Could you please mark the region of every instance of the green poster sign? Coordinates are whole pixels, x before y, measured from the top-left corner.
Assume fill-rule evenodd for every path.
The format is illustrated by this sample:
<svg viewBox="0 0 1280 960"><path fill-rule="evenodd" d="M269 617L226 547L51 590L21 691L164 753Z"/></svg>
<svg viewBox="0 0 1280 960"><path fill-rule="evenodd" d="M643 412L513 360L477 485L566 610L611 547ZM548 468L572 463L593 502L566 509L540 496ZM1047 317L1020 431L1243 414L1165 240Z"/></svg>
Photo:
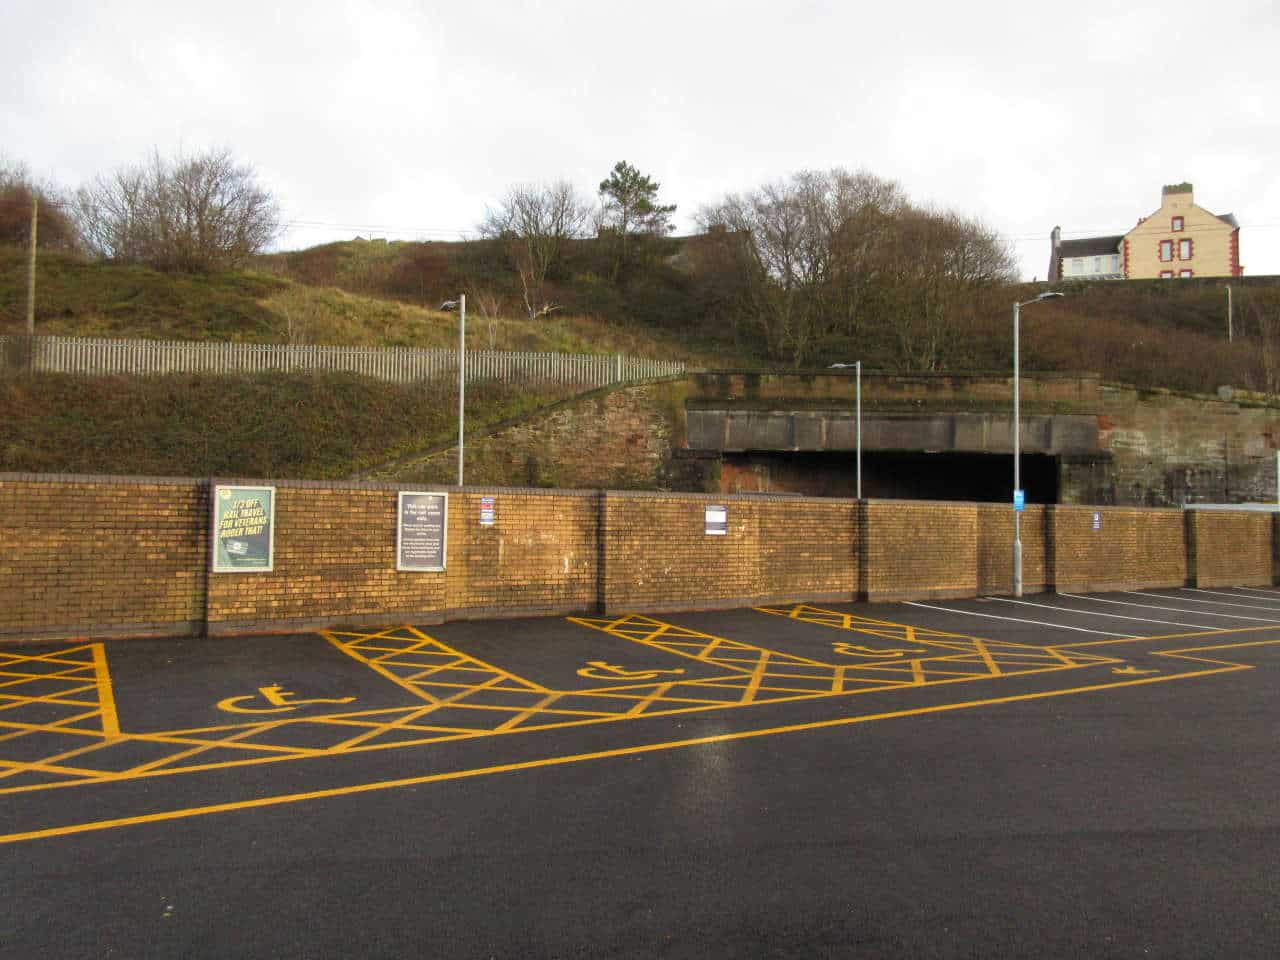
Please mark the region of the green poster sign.
<svg viewBox="0 0 1280 960"><path fill-rule="evenodd" d="M213 528L211 533L214 554L213 573L239 572L264 572L273 570L273 549L274 487L218 486L213 490Z"/></svg>

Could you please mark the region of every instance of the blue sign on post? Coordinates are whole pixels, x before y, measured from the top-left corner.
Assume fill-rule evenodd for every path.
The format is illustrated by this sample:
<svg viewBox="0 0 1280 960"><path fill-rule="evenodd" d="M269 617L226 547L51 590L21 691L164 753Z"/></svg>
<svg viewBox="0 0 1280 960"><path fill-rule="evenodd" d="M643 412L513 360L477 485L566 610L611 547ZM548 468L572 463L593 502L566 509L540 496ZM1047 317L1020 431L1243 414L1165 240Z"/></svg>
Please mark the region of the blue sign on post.
<svg viewBox="0 0 1280 960"><path fill-rule="evenodd" d="M1025 491L1022 489L1015 489L1013 496L1013 505L1016 512L1023 512L1025 508Z"/></svg>

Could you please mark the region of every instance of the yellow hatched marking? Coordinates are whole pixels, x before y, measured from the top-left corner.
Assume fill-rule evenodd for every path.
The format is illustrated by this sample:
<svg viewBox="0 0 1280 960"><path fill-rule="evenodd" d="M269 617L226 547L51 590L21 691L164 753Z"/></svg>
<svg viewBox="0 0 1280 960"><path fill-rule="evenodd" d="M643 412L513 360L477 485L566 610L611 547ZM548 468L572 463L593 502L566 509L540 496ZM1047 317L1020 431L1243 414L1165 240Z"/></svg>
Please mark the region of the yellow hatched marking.
<svg viewBox="0 0 1280 960"><path fill-rule="evenodd" d="M70 687L50 696L25 698L1 693L0 710L18 702L86 709L44 724L0 723L0 743L42 730L85 737L94 742L31 763L0 760L0 780L21 771L36 771L78 779L0 789L0 794L228 768L245 765L467 739L530 730L547 730L640 717L663 716L934 684L957 683L1014 673L1024 675L1122 661L1112 657L1078 652L1069 644L1060 649L994 641L874 620L798 605L784 615L901 644L928 644L945 655L871 664L831 664L706 634L647 617L568 618L571 622L712 666L730 676L563 691L552 690L460 652L415 629L402 626L371 634L325 633L326 641L426 703L425 707L385 708L148 734L121 734L102 645L86 645L35 657L0 656L0 674L21 683L36 679L63 681ZM174 746L175 752L116 773L66 764L65 760L84 759L105 745L129 739ZM266 742L242 742L301 724L346 730L332 747L309 748ZM466 698L484 689L543 694L533 704L518 706L467 703ZM445 706L494 719L478 728L430 724L430 714ZM175 766L221 746L245 754L241 758ZM601 711L555 709L567 697L598 700ZM1138 641L1204 636L1266 628L1254 627L1130 639ZM474 684L431 680L447 671L476 675ZM21 672L24 659L59 668L42 674ZM101 722L102 732L62 726L97 717ZM1171 650L1166 655L1249 669ZM411 735L388 743L368 742L387 732ZM96 692L96 703L74 698L90 689ZM723 699L706 697L715 689L726 692ZM1240 643L1252 647L1278 641Z"/></svg>
<svg viewBox="0 0 1280 960"><path fill-rule="evenodd" d="M97 642L93 647L94 664L97 680L98 697L102 718L103 734L109 739L119 737L120 731L113 690L103 644Z"/></svg>

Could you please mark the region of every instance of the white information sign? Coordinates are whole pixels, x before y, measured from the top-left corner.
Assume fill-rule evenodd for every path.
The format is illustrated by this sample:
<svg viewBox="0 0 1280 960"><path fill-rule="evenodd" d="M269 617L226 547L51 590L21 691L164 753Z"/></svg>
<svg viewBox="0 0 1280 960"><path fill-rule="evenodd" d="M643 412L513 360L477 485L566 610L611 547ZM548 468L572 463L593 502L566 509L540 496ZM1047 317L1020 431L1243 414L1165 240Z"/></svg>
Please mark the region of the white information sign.
<svg viewBox="0 0 1280 960"><path fill-rule="evenodd" d="M705 509L705 535L727 535L727 508L722 505L708 505Z"/></svg>
<svg viewBox="0 0 1280 960"><path fill-rule="evenodd" d="M398 498L397 523L397 571L438 572L446 568L448 493L400 491Z"/></svg>

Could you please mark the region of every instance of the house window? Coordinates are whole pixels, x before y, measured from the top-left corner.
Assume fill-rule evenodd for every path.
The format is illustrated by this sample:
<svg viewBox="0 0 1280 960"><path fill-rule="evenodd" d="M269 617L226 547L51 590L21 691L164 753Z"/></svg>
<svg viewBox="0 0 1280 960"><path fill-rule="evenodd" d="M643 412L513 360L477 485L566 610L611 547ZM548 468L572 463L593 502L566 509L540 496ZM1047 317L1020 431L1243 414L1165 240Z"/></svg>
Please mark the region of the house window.
<svg viewBox="0 0 1280 960"><path fill-rule="evenodd" d="M1078 275L1084 273L1083 259L1079 258L1072 259L1072 273Z"/></svg>
<svg viewBox="0 0 1280 960"><path fill-rule="evenodd" d="M1190 269L1184 269L1179 272L1179 278L1191 278L1193 275L1193 271Z"/></svg>
<svg viewBox="0 0 1280 960"><path fill-rule="evenodd" d="M1094 259L1093 272L1099 274L1103 272L1102 261L1102 257L1095 257Z"/></svg>
<svg viewBox="0 0 1280 960"><path fill-rule="evenodd" d="M1179 259L1184 260L1188 260L1192 258L1192 240L1188 238L1179 240Z"/></svg>
<svg viewBox="0 0 1280 960"><path fill-rule="evenodd" d="M1173 240L1162 240L1159 244L1159 258L1161 262L1168 262L1173 260Z"/></svg>
<svg viewBox="0 0 1280 960"><path fill-rule="evenodd" d="M1173 279L1173 272L1169 270L1165 270L1160 272L1160 279Z"/></svg>
<svg viewBox="0 0 1280 960"><path fill-rule="evenodd" d="M1119 255L1111 255L1111 273L1118 273L1120 268L1119 261Z"/></svg>
<svg viewBox="0 0 1280 960"><path fill-rule="evenodd" d="M1181 232L1184 228L1184 219L1181 215L1172 217L1171 230L1174 232Z"/></svg>

